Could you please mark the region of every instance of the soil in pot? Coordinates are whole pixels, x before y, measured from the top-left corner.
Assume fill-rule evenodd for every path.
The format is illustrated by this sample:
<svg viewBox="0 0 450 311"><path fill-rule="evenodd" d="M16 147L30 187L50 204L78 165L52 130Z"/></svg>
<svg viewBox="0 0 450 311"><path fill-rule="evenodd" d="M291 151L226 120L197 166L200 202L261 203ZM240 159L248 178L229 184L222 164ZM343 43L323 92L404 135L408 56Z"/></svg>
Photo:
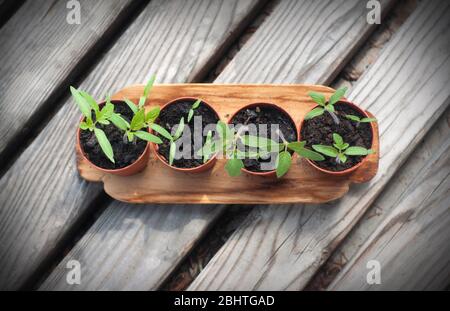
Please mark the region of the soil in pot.
<svg viewBox="0 0 450 311"><path fill-rule="evenodd" d="M197 159L196 155L199 150L195 150L194 139L194 121L197 116L202 116L202 132L207 125L212 124L217 124L219 118L214 110L202 101L197 109L194 110L194 115L188 124L187 120L189 112L196 100L192 99L182 99L166 106L161 112L156 123L163 127L170 133L174 126L178 125L183 116L185 120L185 127L190 127L191 139L191 156L189 160L182 157L178 160L176 155L172 165L178 168L182 168L186 169L198 167L204 164L202 158ZM158 153L166 159L168 163L170 148L170 141L160 135L157 135L162 139L163 143L158 146ZM181 142L181 139L176 142L178 154ZM201 146L205 145L206 138L207 137L203 136Z"/></svg>
<svg viewBox="0 0 450 311"><path fill-rule="evenodd" d="M327 111L322 115L309 120L304 121L301 132L301 140L307 142L306 146L310 148L313 145L324 145L333 146L333 140L332 134L337 133L343 137L344 141L352 146L358 146L370 149L372 145L372 131L370 123L361 123L358 127L356 122L347 119L345 115L353 115L363 118L367 117L351 106L340 102L335 105L336 114L340 121L337 125ZM348 156L346 162L338 164L334 158L325 156L325 161L313 162L318 166L324 169L332 171L342 171L350 168L361 162L365 156Z"/></svg>
<svg viewBox="0 0 450 311"><path fill-rule="evenodd" d="M284 141L276 133L272 133L272 125L277 125L286 140L289 142L297 141L297 132L295 124L287 113L274 106L261 104L262 105L257 105L247 108L241 110L232 118L231 123L235 125L241 124L244 125L253 124L257 125L258 131L258 136L260 135L258 125L261 124L267 124L267 131L268 138L277 137L280 144ZM270 157L267 159L244 159L243 161L246 169L253 172L268 172L261 169L261 163L266 163L270 162ZM273 156L277 154L276 153L271 155Z"/></svg>
<svg viewBox="0 0 450 311"><path fill-rule="evenodd" d="M129 142L125 137L124 141L124 132L112 124L108 125L97 124L96 126L104 131L113 148L115 163L112 163L104 154L95 136L94 132L80 130L80 141L81 147L87 159L97 166L106 169L120 169L128 166L134 163L143 153L147 145L148 142L138 139L134 142ZM132 110L128 107L126 103L119 101L112 101L115 107L115 112L121 114L122 117L128 121L131 121L133 114ZM92 117L95 121L95 116Z"/></svg>

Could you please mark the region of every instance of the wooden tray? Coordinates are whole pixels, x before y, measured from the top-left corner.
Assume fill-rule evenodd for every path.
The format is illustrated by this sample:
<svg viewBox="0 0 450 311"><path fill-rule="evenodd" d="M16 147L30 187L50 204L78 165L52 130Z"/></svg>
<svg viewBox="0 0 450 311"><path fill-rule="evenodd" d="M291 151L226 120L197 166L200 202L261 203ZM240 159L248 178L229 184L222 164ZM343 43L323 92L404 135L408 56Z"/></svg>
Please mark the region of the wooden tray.
<svg viewBox="0 0 450 311"><path fill-rule="evenodd" d="M338 199L348 192L350 184L367 182L375 176L378 168L379 154L379 141L377 124L373 148L377 152L369 156L366 162L352 174L345 177L331 177L315 170L303 159L295 157L290 171L280 180L249 176L244 173L239 177L230 178L224 169L225 159L219 159L213 169L201 174L189 174L172 171L156 159L155 155L151 154L147 168L137 175L126 177L104 174L91 167L88 162L82 159L77 151L78 169L81 176L88 181L103 182L105 191L112 197L120 201L134 203L237 204L321 203ZM258 102L276 103L290 113L298 126L303 119L305 114L316 105L306 93L313 91L324 93L328 97L335 91L331 88L313 85L233 85L199 84L175 84L171 85L155 85L151 93L147 108L157 105L162 105L174 99L185 96L201 98L215 108L223 121L227 121L231 114L247 104ZM144 85L129 86L116 94L111 98L120 100L126 97L136 102L143 92Z"/></svg>

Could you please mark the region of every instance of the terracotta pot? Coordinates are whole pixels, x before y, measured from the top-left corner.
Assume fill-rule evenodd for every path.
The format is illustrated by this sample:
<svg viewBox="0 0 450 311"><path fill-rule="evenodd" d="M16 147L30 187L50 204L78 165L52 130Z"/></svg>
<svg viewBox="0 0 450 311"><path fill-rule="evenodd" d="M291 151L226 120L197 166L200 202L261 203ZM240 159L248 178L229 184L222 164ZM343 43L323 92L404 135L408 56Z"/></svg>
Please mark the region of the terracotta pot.
<svg viewBox="0 0 450 311"><path fill-rule="evenodd" d="M362 161L357 164L354 166L342 171L332 171L322 168L315 164L315 162L311 160L307 159L306 159L308 163L316 169L324 173L335 176L341 176L350 174L357 170L367 159L368 156L365 156ZM361 113L364 117L369 118L370 118L366 111L363 110L356 105L351 102L345 100L341 100L337 103L341 104L345 104L352 107L354 109ZM305 121L304 119L301 123L299 130L298 136L300 141L301 141L301 132ZM370 125L372 133L372 147L374 141L375 135L375 131L373 126L370 122ZM317 106L312 109L319 107Z"/></svg>
<svg viewBox="0 0 450 311"><path fill-rule="evenodd" d="M205 163L199 166L192 168L180 168L169 164L167 160L158 152L159 146L154 143L150 143L152 149L155 155L163 164L169 168L178 172L187 173L194 173L196 174L204 172L212 168L215 164L217 160L217 156L216 155L212 157ZM180 101L194 101L201 100L203 104L210 108L216 115L218 119L220 119L219 115L213 107L200 98L188 97L182 97L171 101L162 106L161 111L162 111L167 107Z"/></svg>
<svg viewBox="0 0 450 311"><path fill-rule="evenodd" d="M279 106L275 104L269 103L252 103L241 108L232 115L229 119L228 124L232 124L233 119L240 111L258 106L269 106L281 111L283 113L291 120L292 124L296 127L296 131L299 131L298 130L295 124L296 124L288 112ZM259 172L254 172L249 170L244 167L244 168L240 169L247 174L254 176L277 179L276 170Z"/></svg>
<svg viewBox="0 0 450 311"><path fill-rule="evenodd" d="M77 133L77 142L76 142L79 153L86 161L88 161L91 166L100 171L104 173L122 176L128 176L136 174L143 170L147 166L149 158L150 152L150 144L148 143L142 154L140 156L135 162L123 168L117 169L105 169L98 166L93 163L88 159L83 150L81 145L80 138L80 134L81 130L78 126ZM118 103L125 103L122 101L113 100L111 101L113 104ZM105 104L105 100L104 102L99 103L100 108ZM82 117L80 122L84 121L85 117Z"/></svg>

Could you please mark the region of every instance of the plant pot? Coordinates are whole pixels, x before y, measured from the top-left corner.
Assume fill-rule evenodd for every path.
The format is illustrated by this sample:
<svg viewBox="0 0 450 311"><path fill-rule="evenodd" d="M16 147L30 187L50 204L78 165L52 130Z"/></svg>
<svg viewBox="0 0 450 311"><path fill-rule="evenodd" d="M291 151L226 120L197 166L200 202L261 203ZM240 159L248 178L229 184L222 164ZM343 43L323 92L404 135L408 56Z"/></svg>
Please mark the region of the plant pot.
<svg viewBox="0 0 450 311"><path fill-rule="evenodd" d="M181 117L185 117L185 126L189 126L191 130L191 135L194 133L193 128L193 124L195 116L202 115L202 118L206 118L202 124L202 133L205 124L217 124L220 118L217 112L209 104L202 100L199 108L195 110L194 116L189 124L187 121L188 112L193 103L200 98L182 97L171 101L163 106L159 116L155 123L156 123L165 128L170 133L172 128L168 128L159 123L168 123L171 127L178 123ZM155 155L164 165L177 172L190 173L201 173L211 169L215 164L217 159L215 155L205 163L203 163L202 159L183 159L175 160L172 166L170 165L168 159L168 140L157 133L152 133L158 136L163 140L163 144L161 146L151 142L151 147ZM198 151L193 149L194 147L193 137L191 143L191 155ZM202 147L205 141L205 137L203 136Z"/></svg>
<svg viewBox="0 0 450 311"><path fill-rule="evenodd" d="M227 124L235 124L233 125L242 124L239 120L245 119L245 114L249 117L255 113L259 113L255 110L258 106L262 114L261 118L265 119L268 125L269 135L271 135L270 130L270 124L281 124L276 122L276 117L282 116L284 122L281 125L280 129L285 137L287 141L297 141L298 137L298 132L294 121L287 111L277 105L270 103L252 103L240 109L233 114ZM258 167L261 162L255 159L247 159L243 161L245 166L242 171L252 176L267 177L277 179L276 170L263 171ZM248 124L265 124L261 122L258 123L248 122Z"/></svg>
<svg viewBox="0 0 450 311"><path fill-rule="evenodd" d="M132 163L122 167L116 168L107 168L101 167L98 163L98 159L100 156L95 158L95 160L91 160L92 156L89 156L85 151L82 140L85 139L81 137L82 135L81 130L78 126L77 133L77 142L76 142L79 153L85 160L89 162L91 166L100 171L104 173L122 176L128 176L136 174L143 170L147 165L149 159L150 151L150 147L148 142L142 141L138 143L139 145L132 146L132 148L137 150L144 149L138 154L140 155L136 154L136 160L129 160L133 162ZM122 101L117 101L112 100L114 101L110 101L117 107L115 108L123 109L130 108ZM98 105L101 107L106 103L102 102ZM112 143L114 152L114 146L117 145ZM84 116L80 121L81 122L84 120ZM115 127L111 124L107 126ZM120 132L122 130L115 129ZM123 104L124 106L118 107ZM145 142L145 148L143 146Z"/></svg>
<svg viewBox="0 0 450 311"><path fill-rule="evenodd" d="M348 156L353 158L361 158L358 162L353 164L352 166L341 170L332 170L325 167L317 162L307 159L308 163L317 170L330 175L337 176L341 176L350 174L357 170L367 160L367 156ZM365 123L360 125L361 129L355 126L354 127L358 132L365 148L369 149L373 146L373 142L375 137L375 131L372 123ZM335 106L337 112L357 115L364 118L370 118L370 116L363 110L351 102L344 100L340 100ZM309 133L305 136L305 130L306 122L310 121L312 120L303 120L299 129L299 135L300 140L306 140L308 148L314 143L308 142ZM341 122L341 126L344 126L343 121L347 125L352 122L344 117L340 113L339 118ZM331 136L334 131L330 131L330 136ZM327 115L326 111L323 115ZM337 130L338 134L342 135ZM332 159L327 157L326 157L326 159ZM315 118L321 118L321 116ZM347 141L345 142L352 143Z"/></svg>

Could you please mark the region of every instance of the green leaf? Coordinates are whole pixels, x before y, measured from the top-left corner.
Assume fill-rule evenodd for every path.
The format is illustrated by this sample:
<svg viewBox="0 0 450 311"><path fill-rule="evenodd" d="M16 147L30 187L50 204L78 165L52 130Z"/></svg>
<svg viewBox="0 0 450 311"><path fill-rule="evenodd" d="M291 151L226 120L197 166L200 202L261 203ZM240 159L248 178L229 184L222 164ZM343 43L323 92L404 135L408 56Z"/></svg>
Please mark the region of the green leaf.
<svg viewBox="0 0 450 311"><path fill-rule="evenodd" d="M369 154L369 150L365 149L367 148L356 146L352 147L350 147L345 150L345 154L351 156L364 156Z"/></svg>
<svg viewBox="0 0 450 311"><path fill-rule="evenodd" d="M307 94L313 99L314 103L315 102L321 106L324 106L326 102L326 99L324 95L320 93L315 92L311 92Z"/></svg>
<svg viewBox="0 0 450 311"><path fill-rule="evenodd" d="M124 98L124 101L133 112L133 114L136 114L138 112L138 108L136 104L130 100L126 98Z"/></svg>
<svg viewBox="0 0 450 311"><path fill-rule="evenodd" d="M134 115L131 121L130 128L135 131L138 130L139 130L144 127L145 123L144 121L145 119L145 111L142 109L141 109Z"/></svg>
<svg viewBox="0 0 450 311"><path fill-rule="evenodd" d="M176 151L176 143L172 141L170 144L169 159L169 164L172 165L175 157Z"/></svg>
<svg viewBox="0 0 450 311"><path fill-rule="evenodd" d="M129 142L132 142L134 138L134 133L129 131L126 132L127 136Z"/></svg>
<svg viewBox="0 0 450 311"><path fill-rule="evenodd" d="M346 163L347 159L347 158L343 153L339 153L338 156L339 159L342 163Z"/></svg>
<svg viewBox="0 0 450 311"><path fill-rule="evenodd" d="M194 114L194 110L190 109L192 110L189 110L188 118L187 122L188 120L188 124L190 122Z"/></svg>
<svg viewBox="0 0 450 311"><path fill-rule="evenodd" d="M192 105L192 109L194 110L197 109L200 105L202 101L199 99Z"/></svg>
<svg viewBox="0 0 450 311"><path fill-rule="evenodd" d="M100 122L102 121L100 120L108 120L114 112L114 106L109 100L100 111L97 115L97 121Z"/></svg>
<svg viewBox="0 0 450 311"><path fill-rule="evenodd" d="M185 125L184 116L182 119L181 117L180 123L178 125L177 129L175 133L174 138L175 141L179 139L183 133L183 132Z"/></svg>
<svg viewBox="0 0 450 311"><path fill-rule="evenodd" d="M241 159L233 158L228 160L225 166L225 169L231 177L236 177L240 175L241 173L241 169L244 168L244 164L242 160Z"/></svg>
<svg viewBox="0 0 450 311"><path fill-rule="evenodd" d="M71 86L70 89L71 92L74 99L83 115L88 119L90 119L92 118L91 111L91 107L85 98L80 94L78 90Z"/></svg>
<svg viewBox="0 0 450 311"><path fill-rule="evenodd" d="M127 131L130 127L130 125L121 115L114 113L110 116L109 120L115 125L115 126L124 131Z"/></svg>
<svg viewBox="0 0 450 311"><path fill-rule="evenodd" d="M332 113L336 112L335 111L335 109L333 105L326 105L325 108L326 110Z"/></svg>
<svg viewBox="0 0 450 311"><path fill-rule="evenodd" d="M362 121L358 116L352 115L346 115L345 117L350 120L357 122L361 122Z"/></svg>
<svg viewBox="0 0 450 311"><path fill-rule="evenodd" d="M373 118L364 118L359 122L364 123L378 122L377 121L377 119Z"/></svg>
<svg viewBox="0 0 450 311"><path fill-rule="evenodd" d="M146 97L142 96L139 101L138 108L141 109L144 107L146 101Z"/></svg>
<svg viewBox="0 0 450 311"><path fill-rule="evenodd" d="M313 161L321 161L325 160L325 159L321 154L305 148L304 148L300 151L296 153L301 157L303 157Z"/></svg>
<svg viewBox="0 0 450 311"><path fill-rule="evenodd" d="M90 106L95 112L98 112L99 110L99 106L95 100L91 95L86 92L82 91L79 91L79 93L83 96Z"/></svg>
<svg viewBox="0 0 450 311"><path fill-rule="evenodd" d="M199 150L200 155L204 156L203 157L203 162L206 163L209 159L211 156L211 155L215 153L215 144L212 140L212 131L208 131L208 133L203 148Z"/></svg>
<svg viewBox="0 0 450 311"><path fill-rule="evenodd" d="M279 154L276 163L276 174L278 178L280 178L286 174L290 168L291 166L292 160L291 155L289 152L285 151L280 153Z"/></svg>
<svg viewBox="0 0 450 311"><path fill-rule="evenodd" d="M88 124L85 122L81 122L79 126L82 130L88 130L89 128Z"/></svg>
<svg viewBox="0 0 450 311"><path fill-rule="evenodd" d="M332 146L318 145L313 145L312 148L316 151L327 156L331 157L335 157L338 155L338 151L334 148Z"/></svg>
<svg viewBox="0 0 450 311"><path fill-rule="evenodd" d="M323 109L325 108L318 107L312 110L306 115L304 119L307 120L313 119L314 118L323 114L325 110Z"/></svg>
<svg viewBox="0 0 450 311"><path fill-rule="evenodd" d="M288 148L298 153L302 151L303 150L305 145L306 145L306 142L302 141L304 142L292 142L288 144Z"/></svg>
<svg viewBox="0 0 450 311"><path fill-rule="evenodd" d="M344 87L340 88L331 96L329 101L328 103L329 105L333 105L337 103L345 94L346 93L348 88L347 87Z"/></svg>
<svg viewBox="0 0 450 311"><path fill-rule="evenodd" d="M237 158L242 159L254 159L259 158L260 155L259 152L253 151L248 151L244 152L240 150L236 150Z"/></svg>
<svg viewBox="0 0 450 311"><path fill-rule="evenodd" d="M105 125L109 125L111 123L107 120L100 119L99 118L98 123Z"/></svg>
<svg viewBox="0 0 450 311"><path fill-rule="evenodd" d="M227 124L222 121L218 121L217 126L216 124L216 129L219 135L224 141L228 140L234 136L231 130L228 126Z"/></svg>
<svg viewBox="0 0 450 311"><path fill-rule="evenodd" d="M112 147L103 130L96 128L94 128L94 132L98 142L102 150L107 157L111 162L115 163L114 159L114 155Z"/></svg>
<svg viewBox="0 0 450 311"><path fill-rule="evenodd" d="M148 123L153 123L158 117L160 113L160 108L159 106L155 106L157 107L151 109L147 114L145 118L145 122Z"/></svg>
<svg viewBox="0 0 450 311"><path fill-rule="evenodd" d="M162 140L158 137L154 135L149 133L150 132L140 131L136 131L138 132L134 132L134 135L141 139L146 141L151 142L158 144L161 144L162 142Z"/></svg>
<svg viewBox="0 0 450 311"><path fill-rule="evenodd" d="M152 124L151 127L154 131L158 133L167 139L171 141L174 140L174 139L168 131L159 125L157 124Z"/></svg>
<svg viewBox="0 0 450 311"><path fill-rule="evenodd" d="M243 135L242 140L243 144L250 147L262 149L271 149L279 145L279 144L271 139L263 137L254 136L250 135Z"/></svg>
<svg viewBox="0 0 450 311"><path fill-rule="evenodd" d="M340 147L344 144L343 138L338 134L337 133L333 133L333 139L336 144Z"/></svg>
<svg viewBox="0 0 450 311"><path fill-rule="evenodd" d="M156 75L153 75L149 80L147 83L147 84L144 89L144 93L143 96L144 98L148 98L148 94L149 95L151 90L153 87L154 83L156 79Z"/></svg>

